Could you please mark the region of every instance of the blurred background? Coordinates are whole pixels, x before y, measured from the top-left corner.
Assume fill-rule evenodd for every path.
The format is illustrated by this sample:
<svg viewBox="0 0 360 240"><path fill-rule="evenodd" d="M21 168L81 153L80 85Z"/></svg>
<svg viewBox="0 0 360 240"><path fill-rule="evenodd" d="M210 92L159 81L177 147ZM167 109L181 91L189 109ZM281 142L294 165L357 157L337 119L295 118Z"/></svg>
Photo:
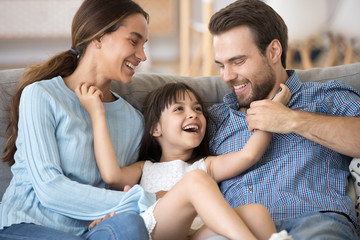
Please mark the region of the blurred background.
<svg viewBox="0 0 360 240"><path fill-rule="evenodd" d="M146 62L142 63L138 71L172 73L190 76L211 75L218 75L218 70L214 63L211 37L207 30L207 24L212 14L235 0L136 0L150 15L150 36L145 48L148 58ZM263 0L270 5L283 17L289 28L289 41L288 68L304 69L314 67L326 67L360 61L360 14L360 0ZM18 68L27 66L44 60L56 53L66 50L70 47L70 32L72 18L83 0L0 0L0 69Z"/></svg>

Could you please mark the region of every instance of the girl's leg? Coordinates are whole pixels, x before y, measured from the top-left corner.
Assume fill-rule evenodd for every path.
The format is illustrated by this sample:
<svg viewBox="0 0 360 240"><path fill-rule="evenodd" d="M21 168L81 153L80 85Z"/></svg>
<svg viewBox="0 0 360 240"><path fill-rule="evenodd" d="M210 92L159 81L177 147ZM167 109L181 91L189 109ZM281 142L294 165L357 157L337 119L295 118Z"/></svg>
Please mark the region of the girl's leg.
<svg viewBox="0 0 360 240"><path fill-rule="evenodd" d="M157 224L152 234L153 239L185 239L187 235L192 222L197 213L201 218L208 227L218 234L225 236L231 239L256 239L254 236L235 211L230 206L223 197L215 181L206 173L200 170L196 170L189 173L180 181L159 201L154 210L154 215L157 221Z"/></svg>
<svg viewBox="0 0 360 240"><path fill-rule="evenodd" d="M269 212L266 207L260 204L250 204L242 206L235 209L235 210L241 218L251 231L256 237L256 238L261 240L264 239L268 240L272 234L277 232L273 221L271 217ZM212 236L216 236L217 234L211 230L205 225L200 229L192 236L192 240L196 240L207 239Z"/></svg>
<svg viewBox="0 0 360 240"><path fill-rule="evenodd" d="M238 206L235 210L251 231L255 235L257 239L269 239L272 234L277 232L275 225L271 217L269 212L266 207L260 204L247 204L249 205Z"/></svg>
<svg viewBox="0 0 360 240"><path fill-rule="evenodd" d="M219 235L210 229L205 225L204 225L199 229L191 236L191 240L199 240L210 239L208 238L218 236L221 237ZM228 239L224 237L222 237L225 239Z"/></svg>

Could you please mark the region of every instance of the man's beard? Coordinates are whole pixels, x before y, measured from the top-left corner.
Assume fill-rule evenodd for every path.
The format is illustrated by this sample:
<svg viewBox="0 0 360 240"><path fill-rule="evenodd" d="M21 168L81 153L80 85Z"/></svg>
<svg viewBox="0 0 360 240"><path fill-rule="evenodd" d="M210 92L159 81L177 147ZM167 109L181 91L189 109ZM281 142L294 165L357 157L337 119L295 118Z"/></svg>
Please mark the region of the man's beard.
<svg viewBox="0 0 360 240"><path fill-rule="evenodd" d="M241 108L249 108L252 101L262 100L268 97L268 96L273 89L276 81L275 78L275 74L273 69L268 65L267 66L265 70L267 70L265 74L261 76L261 81L260 78L255 81L252 82L252 95L247 98L242 97L244 96L239 95L238 94L237 99Z"/></svg>

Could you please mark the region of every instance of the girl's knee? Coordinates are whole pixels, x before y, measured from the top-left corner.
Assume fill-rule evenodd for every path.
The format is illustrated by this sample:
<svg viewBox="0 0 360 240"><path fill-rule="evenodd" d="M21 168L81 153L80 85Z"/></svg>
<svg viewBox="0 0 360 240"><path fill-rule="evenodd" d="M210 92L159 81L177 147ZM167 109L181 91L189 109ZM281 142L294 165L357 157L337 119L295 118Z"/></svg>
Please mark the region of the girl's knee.
<svg viewBox="0 0 360 240"><path fill-rule="evenodd" d="M203 185L212 184L214 181L207 173L201 170L194 170L188 173L187 173L183 179L185 181L193 185Z"/></svg>

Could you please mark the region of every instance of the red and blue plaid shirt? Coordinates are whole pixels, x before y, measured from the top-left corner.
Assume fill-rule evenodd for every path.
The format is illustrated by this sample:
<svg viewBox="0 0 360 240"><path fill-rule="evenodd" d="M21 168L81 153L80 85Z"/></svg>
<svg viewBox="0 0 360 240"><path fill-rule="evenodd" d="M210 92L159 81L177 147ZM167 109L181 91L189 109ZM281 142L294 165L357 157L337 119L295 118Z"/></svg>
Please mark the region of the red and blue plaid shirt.
<svg viewBox="0 0 360 240"><path fill-rule="evenodd" d="M346 195L351 157L345 156L296 134L273 134L273 138L266 152L259 162L240 175L222 182L220 186L222 193L232 207L253 203L259 203L265 205L269 210L274 220L282 220L296 217L306 212L333 211L345 213L357 227L354 204L350 197ZM292 94L288 107L296 110L314 112L330 115L345 116L360 116L360 93L336 80L324 83L314 82L301 83L295 71L287 71L290 77L286 83ZM210 121L210 149L212 154L218 155L241 150L251 135L247 128L246 114L238 111L239 107L235 93L229 93L224 98L224 103L213 105L209 110L214 122ZM343 141L339 137L338 141Z"/></svg>

